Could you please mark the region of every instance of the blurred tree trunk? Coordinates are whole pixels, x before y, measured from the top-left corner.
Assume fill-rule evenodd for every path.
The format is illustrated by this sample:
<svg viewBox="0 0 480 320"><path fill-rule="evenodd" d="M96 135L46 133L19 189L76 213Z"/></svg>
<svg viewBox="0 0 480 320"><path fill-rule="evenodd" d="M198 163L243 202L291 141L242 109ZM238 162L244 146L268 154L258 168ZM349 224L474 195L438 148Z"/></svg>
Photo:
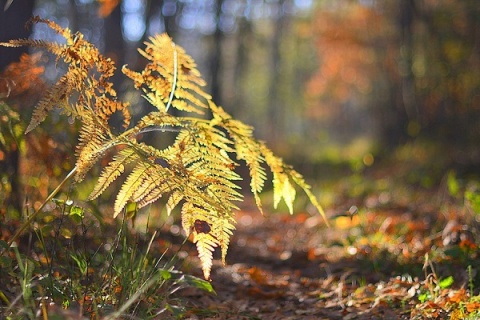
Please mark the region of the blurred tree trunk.
<svg viewBox="0 0 480 320"><path fill-rule="evenodd" d="M282 75L282 61L281 50L282 40L286 30L288 21L288 17L283 11L285 0L279 0L277 4L277 12L273 22L274 26L274 30L272 38L271 49L270 81L268 95L267 116L268 140L274 143L283 141L285 127L284 122L285 121L284 117L285 107L282 101L281 92L280 88L283 82Z"/></svg>
<svg viewBox="0 0 480 320"><path fill-rule="evenodd" d="M236 56L234 72L234 86L236 89L234 97L233 106L235 106L237 110L235 115L240 118L243 118L242 112L247 109L245 107L246 102L244 90L244 80L249 58L248 54L248 50L249 44L252 40L253 32L251 22L245 16L240 17L238 22L237 43Z"/></svg>
<svg viewBox="0 0 480 320"><path fill-rule="evenodd" d="M216 27L215 31L213 35L213 47L210 59L211 86L211 93L213 100L219 105L223 105L222 96L222 79L221 75L222 61L222 52L223 38L224 36L220 26L220 20L221 20L223 0L215 0L216 18Z"/></svg>
<svg viewBox="0 0 480 320"><path fill-rule="evenodd" d="M117 70L116 70L112 80L113 80L114 88L117 90L121 89L121 81L123 78L121 74L121 67L126 63L125 58L125 43L122 34L122 15L121 6L120 4L115 7L115 9L105 18L104 31L105 55L113 60L117 66Z"/></svg>
<svg viewBox="0 0 480 320"><path fill-rule="evenodd" d="M414 32L413 27L415 16L414 0L402 0L400 11L399 24L401 35L400 60L399 73L402 77L401 90L403 110L401 111L402 122L417 120L418 116L418 109L416 103L416 94L413 70L414 46ZM405 123L401 123L400 126L404 126L404 130L406 128Z"/></svg>
<svg viewBox="0 0 480 320"><path fill-rule="evenodd" d="M418 111L416 103L416 96L414 78L412 67L414 54L413 34L414 14L414 4L413 0L401 0L390 9L397 12L398 44L397 52L398 58L397 73L400 78L399 81L391 78L390 89L390 99L384 117L382 125L382 133L383 144L387 147L393 148L403 143L409 138L407 130L409 121L418 121Z"/></svg>
<svg viewBox="0 0 480 320"><path fill-rule="evenodd" d="M8 8L7 10L4 10L6 4L8 0L0 0L0 41L7 41L12 39L27 38L31 35L31 28L26 28L26 24L33 14L34 0L14 0ZM0 47L0 73L4 70L6 66L13 62L18 61L22 53L28 52L28 47L10 48Z"/></svg>
<svg viewBox="0 0 480 320"><path fill-rule="evenodd" d="M12 39L27 38L31 35L31 28L26 28L25 25L32 15L34 6L34 0L14 0L9 7L5 11L7 0L0 0L0 41L4 42ZM11 192L2 208L0 208L0 214L3 209L16 211L22 213L22 201L19 171L19 163L20 153L17 145L13 145L8 148L8 152L5 152L3 161L0 161L0 173L6 173L7 178L10 183ZM10 48L0 47L0 74L10 63L18 61L21 55L28 52L28 47Z"/></svg>

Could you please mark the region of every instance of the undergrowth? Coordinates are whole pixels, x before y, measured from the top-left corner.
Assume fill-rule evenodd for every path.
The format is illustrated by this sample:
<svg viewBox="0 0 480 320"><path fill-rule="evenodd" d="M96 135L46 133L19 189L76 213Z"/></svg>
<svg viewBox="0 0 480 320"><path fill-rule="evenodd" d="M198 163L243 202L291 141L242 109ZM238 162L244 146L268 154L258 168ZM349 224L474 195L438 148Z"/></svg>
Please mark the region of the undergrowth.
<svg viewBox="0 0 480 320"><path fill-rule="evenodd" d="M4 240L0 244L5 253L1 256L0 267L3 276L0 285L0 296L4 306L1 312L6 319L34 319L40 317L44 319L53 319L70 317L81 319L86 316L92 319L100 319L174 317L180 317L186 310L180 299L174 297L175 292L186 287L194 287L214 294L213 289L209 282L181 272L175 267L180 262L175 253L179 251L167 243L158 241L160 236L156 231L147 239L147 232L132 235L126 220L121 221L115 234L113 226L105 226L84 208L74 204L72 200L64 201L51 202L48 210L38 215L36 224L18 241L23 245L10 247Z"/></svg>

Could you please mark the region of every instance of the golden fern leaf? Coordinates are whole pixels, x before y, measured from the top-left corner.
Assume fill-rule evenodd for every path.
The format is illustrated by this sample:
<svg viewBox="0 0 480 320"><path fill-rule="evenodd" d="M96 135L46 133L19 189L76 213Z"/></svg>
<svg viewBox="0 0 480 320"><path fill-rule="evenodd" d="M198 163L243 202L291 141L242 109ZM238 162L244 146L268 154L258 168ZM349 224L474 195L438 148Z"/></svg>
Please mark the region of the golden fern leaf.
<svg viewBox="0 0 480 320"><path fill-rule="evenodd" d="M196 244L198 255L202 265L202 269L205 279L210 279L210 274L213 263L213 252L218 245L217 241L211 234L199 233L194 233L193 242Z"/></svg>
<svg viewBox="0 0 480 320"><path fill-rule="evenodd" d="M1 46L8 47L18 47L29 46L34 47L40 49L44 49L52 53L57 56L61 56L64 52L67 46L62 44L52 43L47 41L34 39L16 39L14 40L9 40L8 42L4 42L0 43Z"/></svg>
<svg viewBox="0 0 480 320"><path fill-rule="evenodd" d="M221 249L221 253L222 261L223 265L226 265L226 257L228 248L230 241L231 236L232 236L235 229L235 221L232 213L226 213L217 219L215 219L215 223L213 229L212 227L213 232L213 236L215 237L219 244Z"/></svg>
<svg viewBox="0 0 480 320"><path fill-rule="evenodd" d="M317 199L311 190L311 186L306 183L302 175L296 171L292 169L289 169L288 172L289 175L292 179L306 194L309 199L309 200L319 212L322 216L328 227L329 223L327 219L324 211L320 204L319 204Z"/></svg>
<svg viewBox="0 0 480 320"><path fill-rule="evenodd" d="M114 217L124 210L127 203L134 202L139 208L154 202L164 195L168 195L167 206L168 215L181 202L182 226L187 234L192 234L199 254L205 278L209 279L215 247L221 247L223 264L231 237L235 228L234 211L238 209L236 202L243 199L236 182L242 178L235 171L237 159L246 162L251 177L250 186L259 210L263 212L259 195L267 178L265 167L269 167L273 175L275 208L283 198L291 214L296 193L293 183L303 189L312 203L324 217L324 212L302 176L287 165L261 142L253 138L253 128L233 118L220 107L214 104L202 88L205 84L198 71L195 62L165 34L149 38L144 50L138 50L149 62L141 72L135 72L123 66L123 73L134 81L135 88L142 90L147 101L158 109L142 117L135 126L118 135L112 132L109 122L112 114L120 112L124 115L124 127L129 128L130 116L127 103L119 101L110 81L115 69L113 62L101 55L96 47L84 39L81 33L74 33L48 20L34 17L32 23L44 23L66 39L65 45L33 40L18 40L0 45L9 46L30 45L48 50L68 65L67 71L47 93L35 109L27 133L44 120L53 108L60 107L63 114L81 122L79 141L76 147L76 180L80 182L91 167L109 150L120 145L124 145L103 170L89 198L94 199L104 192L109 185L125 172L129 172L116 197L114 208ZM137 135L151 131L172 131L177 134L173 143L163 148L158 148L137 141ZM201 114L209 108L213 116L211 120L188 117L176 117L167 113L170 107L187 112ZM236 154L236 160L232 161L232 154Z"/></svg>
<svg viewBox="0 0 480 320"><path fill-rule="evenodd" d="M76 148L76 154L77 158L76 165L77 170L76 172L75 179L78 183L83 180L87 171L89 171L94 164L103 156L106 151L105 147L105 142L107 139L105 134L93 121L90 123L86 123L80 130L79 142Z"/></svg>
<svg viewBox="0 0 480 320"><path fill-rule="evenodd" d="M170 215L173 209L182 201L184 197L182 193L178 191L177 191L172 192L172 193L167 201L166 205L167 215Z"/></svg>
<svg viewBox="0 0 480 320"><path fill-rule="evenodd" d="M212 233L212 226L215 223L211 221L211 215L208 211L198 207L187 201L182 207L182 224L184 231L188 234L193 234L193 241L196 245L198 253L205 279L209 279L213 260L213 252L219 243Z"/></svg>
<svg viewBox="0 0 480 320"><path fill-rule="evenodd" d="M38 103L33 113L32 118L28 126L27 125L26 133L28 133L36 127L45 120L50 111L54 109L59 103L67 104L68 95L71 90L71 86L69 78L66 74L57 81L57 84L50 89L48 91L44 98Z"/></svg>
<svg viewBox="0 0 480 320"><path fill-rule="evenodd" d="M131 200L138 203L139 209L147 205L156 201L165 194L173 191L178 189L177 183L178 184L182 182L176 177L172 171L159 165L156 164L149 168L149 171L143 183L133 194Z"/></svg>
<svg viewBox="0 0 480 320"><path fill-rule="evenodd" d="M148 42L145 42L146 48L139 51L144 57L150 61L146 66L142 72L135 72L123 66L122 72L134 81L136 88L141 88L146 94L147 100L161 111L166 112L170 106L186 111L202 114L204 109L208 108L208 104L197 97L210 100L210 96L200 88L206 84L201 77L192 58L180 47L175 45L171 38L166 34L161 34L154 37L150 37Z"/></svg>
<svg viewBox="0 0 480 320"><path fill-rule="evenodd" d="M117 196L114 206L114 218L120 213L127 203L131 198L135 192L142 184L148 176L152 164L147 163L149 162L142 161L137 164L129 175L124 183L121 188Z"/></svg>
<svg viewBox="0 0 480 320"><path fill-rule="evenodd" d="M122 174L124 173L126 165L135 161L139 160L139 156L136 151L132 148L126 148L121 150L120 150L118 154L114 156L112 161L104 168L93 190L87 199L92 200L97 198L100 194L104 192L106 188Z"/></svg>
<svg viewBox="0 0 480 320"><path fill-rule="evenodd" d="M68 28L63 28L54 22L47 19L40 18L39 16L35 16L30 19L29 23L30 25L34 23L43 23L50 27L51 29L55 31L55 33L62 35L65 39L70 39L73 43L73 38L72 38L70 29ZM70 44L72 43L67 43Z"/></svg>
<svg viewBox="0 0 480 320"><path fill-rule="evenodd" d="M245 161L249 169L250 177L251 178L250 185L257 206L263 214L263 211L261 201L259 194L263 189L267 176L265 170L262 165L265 162L263 156L258 146L258 142L253 137L253 128L237 120L235 120L219 106L209 100L209 105L213 115L212 124L220 126L226 129L234 142L237 159Z"/></svg>
<svg viewBox="0 0 480 320"><path fill-rule="evenodd" d="M286 173L287 166L283 162L281 158L275 156L271 150L266 147L264 143L260 143L259 146L260 151L264 157L266 162L273 174L274 208L278 208L277 207L282 198L287 206L289 210L290 214L293 214L293 204L296 194L295 188L292 185L289 180L289 177Z"/></svg>

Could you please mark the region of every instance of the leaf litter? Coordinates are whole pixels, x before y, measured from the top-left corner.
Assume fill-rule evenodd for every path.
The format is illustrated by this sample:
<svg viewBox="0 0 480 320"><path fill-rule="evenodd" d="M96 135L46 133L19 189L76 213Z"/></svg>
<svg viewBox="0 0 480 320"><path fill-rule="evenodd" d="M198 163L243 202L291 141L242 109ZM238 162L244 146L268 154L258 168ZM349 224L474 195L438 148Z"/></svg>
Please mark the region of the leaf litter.
<svg viewBox="0 0 480 320"><path fill-rule="evenodd" d="M215 263L212 274L212 284L218 295L206 295L193 289L185 291L182 295L192 307L186 319L463 319L479 311L480 303L474 281L478 279L475 262L478 258L478 225L460 205L431 190L416 190L415 196L408 195L396 198L389 196L386 202L384 194L365 196L346 208L357 206L355 214L337 214L338 208L327 211L332 223L331 228L325 227L321 217L305 212L294 215L284 214L262 214L246 205L237 216L238 226L227 256L227 267ZM346 197L338 202L349 203Z"/></svg>

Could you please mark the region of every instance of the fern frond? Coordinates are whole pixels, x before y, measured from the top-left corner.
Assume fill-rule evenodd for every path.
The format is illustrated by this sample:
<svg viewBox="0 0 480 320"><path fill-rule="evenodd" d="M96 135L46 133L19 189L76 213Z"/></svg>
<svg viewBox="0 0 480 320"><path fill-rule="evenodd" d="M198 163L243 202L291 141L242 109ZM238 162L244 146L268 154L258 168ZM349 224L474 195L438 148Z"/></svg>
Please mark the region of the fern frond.
<svg viewBox="0 0 480 320"><path fill-rule="evenodd" d="M287 167L284 163L282 159L274 155L272 151L266 147L264 143L260 143L259 147L262 154L273 175L274 206L276 209L279 203L283 199L289 210L290 214L293 214L293 203L296 195L296 191L290 182L288 174L286 173Z"/></svg>
<svg viewBox="0 0 480 320"><path fill-rule="evenodd" d="M196 245L198 253L205 279L209 279L213 258L214 249L219 246L219 243L212 231L212 226L215 226L216 221L212 221L211 213L204 209L196 206L190 202L186 202L182 207L182 224L184 231L188 234L193 234L193 241Z"/></svg>
<svg viewBox="0 0 480 320"><path fill-rule="evenodd" d="M71 91L71 83L69 78L66 74L57 81L56 85L49 89L46 95L41 100L37 105L34 111L30 122L26 129L26 133L28 133L38 126L42 122L45 120L50 111L54 109L59 104L66 104L68 95Z"/></svg>
<svg viewBox="0 0 480 320"><path fill-rule="evenodd" d="M222 108L211 101L208 102L213 115L212 124L220 126L226 129L234 142L237 159L245 161L249 170L251 180L249 184L257 206L263 215L262 203L259 195L263 189L267 177L266 172L262 165L265 160L259 147L259 143L253 138L253 128L239 121L235 120L226 112Z"/></svg>
<svg viewBox="0 0 480 320"><path fill-rule="evenodd" d="M17 39L13 40L9 40L8 42L4 42L0 43L1 46L8 47L19 47L28 46L40 49L44 49L54 54L55 55L60 56L64 51L67 47L66 45L54 43L42 40L32 39Z"/></svg>
<svg viewBox="0 0 480 320"><path fill-rule="evenodd" d="M135 192L142 184L148 176L149 170L152 165L146 162L142 161L137 164L128 177L122 186L117 196L114 206L114 218L120 213L127 203L132 197Z"/></svg>
<svg viewBox="0 0 480 320"><path fill-rule="evenodd" d="M288 173L294 182L304 191L312 205L314 205L314 206L322 216L328 227L329 223L327 219L324 211L322 207L319 203L317 199L311 190L311 186L306 183L302 175L296 171L292 169L291 168L288 172Z"/></svg>
<svg viewBox="0 0 480 320"><path fill-rule="evenodd" d="M235 229L235 222L233 214L228 215L226 214L220 218L216 220L215 228L213 228L214 232L213 233L221 247L221 253L222 261L223 265L226 265L226 257L228 248L230 243L230 239Z"/></svg>
<svg viewBox="0 0 480 320"><path fill-rule="evenodd" d="M173 209L182 201L184 197L182 193L178 191L174 191L170 196L166 204L167 215L170 215Z"/></svg>
<svg viewBox="0 0 480 320"><path fill-rule="evenodd" d="M165 194L173 191L178 189L177 183L181 182L176 178L171 170L155 164L149 168L147 174L143 183L133 194L131 200L138 203L140 209L141 208L147 205L156 201Z"/></svg>
<svg viewBox="0 0 480 320"><path fill-rule="evenodd" d="M238 209L237 202L243 199L237 183L241 178L235 170L238 161L246 162L251 177L250 185L257 207L263 213L260 195L267 178L266 168L273 173L274 204L275 208L283 199L291 214L296 195L295 184L300 187L320 213L325 216L322 208L302 176L253 136L253 128L233 118L219 106L215 104L204 90L205 82L201 77L193 60L181 47L174 44L166 34L151 37L145 44L145 49L138 51L149 61L140 73L123 67L122 72L133 80L135 88L142 91L145 99L158 110L146 114L130 129L129 105L119 100L110 80L116 70L113 61L103 56L95 46L84 39L81 33L74 33L48 20L35 17L31 23L43 23L66 39L65 45L37 40L14 40L0 45L13 47L26 45L45 49L51 52L68 66L67 71L46 94L34 110L27 132L31 131L43 121L54 108L60 108L62 114L80 122L79 140L76 149L76 166L68 177L74 174L77 182L81 181L94 164L109 151L116 152L99 177L89 197L94 200L124 173L126 178L116 196L114 207L114 217L118 216L129 202L134 202L140 208L157 201L160 197L167 196L166 210L169 215L174 207L181 205L182 225L186 233L192 235L198 251L205 278L209 279L215 247L220 247L224 265L227 251L235 226L234 211ZM165 147L159 148L137 141L138 135L151 131L169 131L177 133L174 142ZM201 114L210 109L213 119L173 116L168 113L170 107L192 114ZM122 113L125 131L119 134L114 133L109 124L112 114Z"/></svg>
<svg viewBox="0 0 480 320"><path fill-rule="evenodd" d="M210 99L210 95L204 92L202 88L205 84L204 80L200 76L193 59L180 47L175 45L168 35L162 34L154 37L150 37L149 41L145 42L146 48L139 51L149 62L141 73L129 69L125 65L122 69L125 75L134 80L135 88L142 88L149 102L162 112L167 112L170 105L180 110L202 114L205 112L201 109L207 109L208 105L204 100Z"/></svg>
<svg viewBox="0 0 480 320"><path fill-rule="evenodd" d="M58 34L62 35L65 39L70 39L72 38L70 29L68 28L63 28L54 22L50 20L41 18L39 16L35 16L30 19L29 24L38 23L42 23L47 25L48 26Z"/></svg>
<svg viewBox="0 0 480 320"><path fill-rule="evenodd" d="M83 180L86 174L91 168L106 152L105 144L107 140L107 133L92 120L85 124L80 130L79 142L76 148L76 153L77 159L76 163L77 171L74 179L78 182Z"/></svg>
<svg viewBox="0 0 480 320"><path fill-rule="evenodd" d="M218 241L210 234L200 233L194 233L193 241L196 245L198 255L202 265L202 269L205 279L210 279L210 274L213 263L213 252L218 245Z"/></svg>
<svg viewBox="0 0 480 320"><path fill-rule="evenodd" d="M139 160L139 156L136 151L132 148L126 148L118 152L118 154L114 156L112 161L108 165L102 172L94 188L88 198L90 200L97 198L100 194L104 192L106 188L122 174L125 172L125 167L129 164L135 161Z"/></svg>

